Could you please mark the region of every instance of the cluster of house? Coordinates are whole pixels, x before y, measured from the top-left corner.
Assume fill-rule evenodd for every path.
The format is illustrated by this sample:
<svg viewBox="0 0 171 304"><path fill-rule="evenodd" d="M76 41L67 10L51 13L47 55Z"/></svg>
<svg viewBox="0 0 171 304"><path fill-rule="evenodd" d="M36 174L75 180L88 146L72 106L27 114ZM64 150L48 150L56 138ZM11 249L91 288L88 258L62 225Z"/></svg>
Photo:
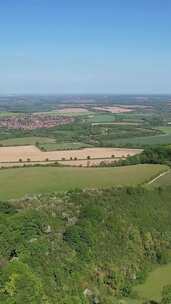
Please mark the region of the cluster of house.
<svg viewBox="0 0 171 304"><path fill-rule="evenodd" d="M61 116L44 115L40 114L26 114L28 115L16 116L8 116L0 118L0 126L1 128L12 129L16 129L31 130L39 128L51 128L60 125L67 124L73 122L73 117Z"/></svg>

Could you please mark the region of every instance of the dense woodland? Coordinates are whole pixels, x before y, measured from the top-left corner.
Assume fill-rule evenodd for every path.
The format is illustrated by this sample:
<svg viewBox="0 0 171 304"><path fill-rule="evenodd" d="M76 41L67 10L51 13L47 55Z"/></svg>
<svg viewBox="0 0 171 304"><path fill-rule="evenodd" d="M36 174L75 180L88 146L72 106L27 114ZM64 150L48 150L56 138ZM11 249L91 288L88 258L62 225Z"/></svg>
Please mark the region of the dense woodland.
<svg viewBox="0 0 171 304"><path fill-rule="evenodd" d="M160 146L150 147L146 147L142 153L138 155L133 156L129 156L127 159L118 161L119 162L114 161L112 165L115 166L133 165L138 164L164 164L170 166L171 166L171 146L162 146L158 145ZM101 166L106 166L106 163L105 165L102 161Z"/></svg>
<svg viewBox="0 0 171 304"><path fill-rule="evenodd" d="M0 304L37 304L41 303L52 304L81 304L95 303L112 304L119 303L121 297L136 297L131 288L138 283L143 282L150 270L157 265L165 264L170 261L171 239L171 223L170 219L171 209L171 189L164 189L149 190L139 187L137 188L115 188L103 190L82 191L76 190L61 194L42 195L9 202L0 202ZM170 303L170 289L167 285L164 290L162 304Z"/></svg>

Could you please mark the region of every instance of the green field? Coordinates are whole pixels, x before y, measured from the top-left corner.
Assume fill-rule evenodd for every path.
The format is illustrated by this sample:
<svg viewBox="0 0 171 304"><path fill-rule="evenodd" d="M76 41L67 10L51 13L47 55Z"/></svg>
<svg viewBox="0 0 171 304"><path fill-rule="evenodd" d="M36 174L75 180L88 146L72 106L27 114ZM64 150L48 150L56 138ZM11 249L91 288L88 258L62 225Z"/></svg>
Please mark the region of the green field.
<svg viewBox="0 0 171 304"><path fill-rule="evenodd" d="M88 122L93 123L98 123L113 122L115 121L115 114L107 113L91 113L93 114L89 116L87 120Z"/></svg>
<svg viewBox="0 0 171 304"><path fill-rule="evenodd" d="M164 135L160 135L150 136L136 137L124 138L120 139L116 139L114 142L115 146L122 146L126 145L127 146L136 146L134 147L140 146L151 145L166 144L170 144L171 142L171 134L168 134Z"/></svg>
<svg viewBox="0 0 171 304"><path fill-rule="evenodd" d="M5 200L5 199L18 198L30 193L43 193L57 191L63 191L78 188L89 188L106 187L124 185L136 185L144 183L151 179L155 176L166 170L167 167L162 165L135 165L137 166L132 166L112 168L76 168L42 167L17 168L0 170L0 199Z"/></svg>
<svg viewBox="0 0 171 304"><path fill-rule="evenodd" d="M171 134L171 126L167 126L169 127L160 127L156 128L156 129L161 131L165 133L166 134Z"/></svg>
<svg viewBox="0 0 171 304"><path fill-rule="evenodd" d="M114 143L117 146L122 146L127 145L127 147L130 143L130 146L142 146L146 145L171 144L171 127L158 127L155 129L164 133L162 134L152 136L148 136L132 137L123 138L115 140Z"/></svg>
<svg viewBox="0 0 171 304"><path fill-rule="evenodd" d="M118 114L112 113L103 113L95 112L88 118L87 122L88 121L91 123L111 122L116 121L125 121L129 122L142 123L143 121L144 115L148 117L149 116L151 116L151 114L149 113L144 114L135 112L125 113L116 113Z"/></svg>
<svg viewBox="0 0 171 304"><path fill-rule="evenodd" d="M45 150L46 151L63 150L68 150L79 149L84 148L91 147L93 146L85 143L79 142L64 142L62 143L44 143L39 145L40 148Z"/></svg>
<svg viewBox="0 0 171 304"><path fill-rule="evenodd" d="M6 111L0 111L0 117L13 116L21 115L21 113L10 112Z"/></svg>
<svg viewBox="0 0 171 304"><path fill-rule="evenodd" d="M34 136L36 137L21 137L8 139L4 140L0 140L0 145L5 146L13 146L30 145L35 145L37 143L43 144L44 143L54 143L55 140L53 138L43 137L38 137Z"/></svg>
<svg viewBox="0 0 171 304"><path fill-rule="evenodd" d="M159 301L161 300L161 296L162 290L165 285L167 285L171 284L171 264L169 264L167 265L161 266L152 271L149 275L147 279L144 284L141 284L135 287L134 290L137 293L138 297L144 300L150 300Z"/></svg>

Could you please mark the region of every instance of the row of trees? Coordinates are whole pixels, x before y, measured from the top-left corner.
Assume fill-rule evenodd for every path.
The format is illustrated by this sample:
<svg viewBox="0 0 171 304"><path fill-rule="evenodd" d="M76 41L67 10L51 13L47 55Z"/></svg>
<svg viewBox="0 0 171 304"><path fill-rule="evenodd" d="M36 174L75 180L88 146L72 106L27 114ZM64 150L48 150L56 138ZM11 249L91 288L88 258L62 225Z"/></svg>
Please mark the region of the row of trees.
<svg viewBox="0 0 171 304"><path fill-rule="evenodd" d="M76 157L70 157L70 160L78 160L78 158ZM25 161L21 158L19 158L19 162L21 163ZM27 162L31 162L31 159L29 158L26 159ZM88 155L86 159L89 160L92 158L89 156ZM64 161L67 159L64 157L63 156L61 160ZM45 161L48 162L49 160L49 158L46 158ZM114 157L113 155L112 157Z"/></svg>

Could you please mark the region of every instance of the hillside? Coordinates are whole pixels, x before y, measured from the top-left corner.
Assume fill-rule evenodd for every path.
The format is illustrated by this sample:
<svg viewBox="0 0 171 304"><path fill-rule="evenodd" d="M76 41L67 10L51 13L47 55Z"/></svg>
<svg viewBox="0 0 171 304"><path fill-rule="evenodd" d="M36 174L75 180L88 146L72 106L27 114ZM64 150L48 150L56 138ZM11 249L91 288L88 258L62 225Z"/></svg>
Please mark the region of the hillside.
<svg viewBox="0 0 171 304"><path fill-rule="evenodd" d="M171 247L171 223L170 219L171 209L171 188L147 190L140 187L134 188L127 187L123 188L114 188L103 190L84 190L72 191L61 194L41 195L14 201L0 203L0 304L37 304L41 303L52 304L81 304L95 303L111 304L120 303L119 297L125 297L125 303L135 303L131 298L133 296L132 287L144 281L148 274L155 266L164 264L170 261L169 255ZM138 303L143 303L137 299Z"/></svg>

